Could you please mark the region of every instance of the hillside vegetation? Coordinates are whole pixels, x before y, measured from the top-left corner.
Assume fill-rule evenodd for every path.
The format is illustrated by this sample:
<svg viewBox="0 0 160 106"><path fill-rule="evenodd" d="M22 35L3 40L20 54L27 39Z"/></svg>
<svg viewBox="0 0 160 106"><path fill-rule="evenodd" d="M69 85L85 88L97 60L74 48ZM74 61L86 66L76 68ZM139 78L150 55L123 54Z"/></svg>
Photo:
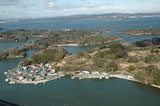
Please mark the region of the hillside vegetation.
<svg viewBox="0 0 160 106"><path fill-rule="evenodd" d="M134 44L136 43L131 43L127 46L122 44L111 44L107 46L102 45L95 49L91 51L83 52L72 54L67 54L65 51L45 50L39 54L36 54L32 56L29 60L30 60L30 64L42 63L53 62L55 67L57 71L63 71L64 73L71 74L75 73L75 72L84 70L92 72L92 71L111 72L120 71L124 71L128 72L134 76L137 79L142 82L146 84L151 84L160 85L160 77L159 79L160 71L160 45L155 45L143 47L138 47ZM29 62L25 60L22 65L27 63Z"/></svg>

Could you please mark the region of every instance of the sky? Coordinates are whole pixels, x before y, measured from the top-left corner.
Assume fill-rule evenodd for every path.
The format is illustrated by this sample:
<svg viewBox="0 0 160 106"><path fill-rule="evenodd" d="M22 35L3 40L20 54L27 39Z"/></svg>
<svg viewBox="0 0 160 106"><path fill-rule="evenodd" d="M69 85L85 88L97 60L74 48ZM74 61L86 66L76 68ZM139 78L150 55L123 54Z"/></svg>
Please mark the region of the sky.
<svg viewBox="0 0 160 106"><path fill-rule="evenodd" d="M88 15L92 14L96 14L115 13L155 13L160 12L160 0L0 0L0 19L19 18L29 18L48 17L67 16L71 15L88 14Z"/></svg>

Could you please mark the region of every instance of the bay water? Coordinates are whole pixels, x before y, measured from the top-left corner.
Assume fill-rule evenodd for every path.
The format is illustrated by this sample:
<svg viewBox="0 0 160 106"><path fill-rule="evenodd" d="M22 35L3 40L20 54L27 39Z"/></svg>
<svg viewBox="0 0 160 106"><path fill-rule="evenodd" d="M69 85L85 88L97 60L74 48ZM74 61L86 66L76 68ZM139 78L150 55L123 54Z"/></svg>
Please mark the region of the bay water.
<svg viewBox="0 0 160 106"><path fill-rule="evenodd" d="M77 79L71 80L70 77L66 77L48 82L44 84L32 85L23 85L17 84L11 85L5 82L6 77L3 73L13 68L17 67L18 63L26 58L18 59L0 60L0 100L4 100L24 106L160 106L160 89L156 88L146 85L138 83L120 79L113 78L108 80L90 79L81 80ZM32 29L50 29L48 30L54 29L59 30L67 28L91 29L96 30L94 29L104 30L108 29L113 31L112 35L118 30L123 30L141 28L160 28L160 18L156 17L151 18L139 18L135 20L126 20L108 19L104 19L70 20L59 20L37 21L18 22L10 23L6 23L0 24L0 27L4 29L4 31L10 30L21 29L31 30ZM35 39L30 39L27 41L18 42L6 41L0 41L0 51L10 48L22 45L32 40L37 40ZM140 40L147 39L151 39L158 36L147 36L135 37L122 34L123 40L128 42L132 41L133 42ZM97 46L90 46L88 47L66 47L67 51L71 53L74 53L82 51L87 51L92 49ZM27 58L31 56L31 55L39 50L31 50L27 52Z"/></svg>

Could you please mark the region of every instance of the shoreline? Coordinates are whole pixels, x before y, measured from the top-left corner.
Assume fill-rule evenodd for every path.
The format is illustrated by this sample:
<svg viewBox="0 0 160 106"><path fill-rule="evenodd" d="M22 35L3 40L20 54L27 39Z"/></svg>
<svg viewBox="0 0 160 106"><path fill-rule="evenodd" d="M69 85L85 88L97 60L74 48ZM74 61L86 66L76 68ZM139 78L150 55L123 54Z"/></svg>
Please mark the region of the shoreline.
<svg viewBox="0 0 160 106"><path fill-rule="evenodd" d="M160 88L160 86L159 86L152 84L151 86L156 88Z"/></svg>
<svg viewBox="0 0 160 106"><path fill-rule="evenodd" d="M73 46L77 47L81 45L75 44L58 44L60 45L56 45L54 46L62 47L69 46Z"/></svg>
<svg viewBox="0 0 160 106"><path fill-rule="evenodd" d="M61 72L61 74L57 75L52 75L52 78L47 79L43 80L35 81L23 81L15 80L15 83L8 83L11 84L36 84L34 85L39 84L43 84L41 83L45 84L47 82L51 81L64 77L68 76L73 80L76 78L80 79L78 80L89 79L98 79L102 80L100 79L105 79L109 80L110 78L114 78L126 80L136 82L143 84L142 82L136 79L131 75L128 75L130 74L124 72L120 72L120 74L110 74L110 73L107 75L81 75L70 73L65 73ZM151 85L149 85L149 86L157 88L160 88L160 86L153 84ZM147 85L146 83L145 85ZM127 75L124 75L125 74Z"/></svg>
<svg viewBox="0 0 160 106"><path fill-rule="evenodd" d="M59 78L64 77L62 76L60 77L55 77L48 80L35 81L20 81L16 80L15 83L20 84L36 84L45 83L50 81L55 80Z"/></svg>
<svg viewBox="0 0 160 106"><path fill-rule="evenodd" d="M0 38L0 40L4 40L4 38Z"/></svg>

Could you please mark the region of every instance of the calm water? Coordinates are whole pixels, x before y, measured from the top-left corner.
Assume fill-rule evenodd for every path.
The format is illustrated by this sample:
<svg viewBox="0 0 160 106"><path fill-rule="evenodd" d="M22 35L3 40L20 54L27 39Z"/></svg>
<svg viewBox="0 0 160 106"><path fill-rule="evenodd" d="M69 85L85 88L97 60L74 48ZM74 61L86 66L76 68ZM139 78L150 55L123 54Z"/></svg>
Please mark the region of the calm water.
<svg viewBox="0 0 160 106"><path fill-rule="evenodd" d="M31 38L26 41L15 42L13 41L6 41L0 40L0 52L4 50L5 49L12 48L23 45L23 44L28 43L31 41L37 40L42 38Z"/></svg>
<svg viewBox="0 0 160 106"><path fill-rule="evenodd" d="M24 58L20 59L13 59L0 61L0 99L6 100L15 103L22 105L33 106L160 106L160 89L155 88L145 85L141 84L120 79L100 80L91 79L79 80L78 79L72 80L68 77L63 78L56 80L48 82L44 85L43 84L33 85L20 85L16 84L14 85L10 85L4 81L5 77L3 73L8 70L16 67L20 61L22 61ZM61 21L43 21L29 22L0 24L0 26L6 30L12 30L21 28L26 29L58 29L69 28L92 29L109 29L115 31L119 29L144 28L148 28L152 26L154 28L160 28L160 18L140 18L136 20L109 20L105 19L97 20L94 19L90 20L83 20ZM19 43L4 41L0 41L0 51L9 48L21 45L30 41L18 42ZM65 47L71 53L87 50L94 49L94 45L89 47ZM148 38L150 39L155 36L139 37L131 37L127 35L122 35L125 41L133 41L142 40ZM28 57L39 50L32 50L27 52Z"/></svg>

